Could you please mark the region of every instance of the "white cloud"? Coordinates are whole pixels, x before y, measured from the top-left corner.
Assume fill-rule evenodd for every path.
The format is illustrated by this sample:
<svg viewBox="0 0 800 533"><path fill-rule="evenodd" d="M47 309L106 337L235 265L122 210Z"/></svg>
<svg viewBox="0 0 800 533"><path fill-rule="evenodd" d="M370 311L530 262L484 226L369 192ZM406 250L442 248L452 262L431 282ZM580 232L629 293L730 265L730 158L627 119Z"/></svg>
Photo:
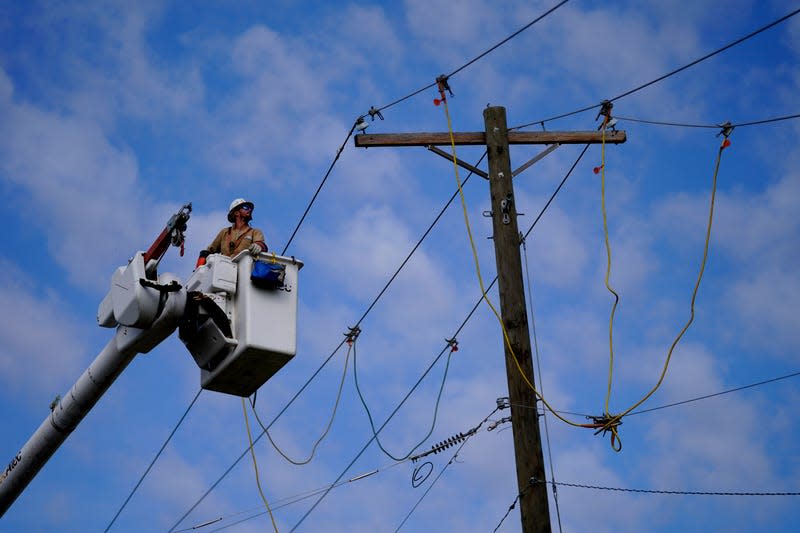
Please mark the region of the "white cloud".
<svg viewBox="0 0 800 533"><path fill-rule="evenodd" d="M59 394L63 394L82 371L82 366L87 360L87 343L81 340L81 327L71 316L69 303L51 287L35 284L33 279L21 272L6 258L1 258L0 265L4 273L1 290L9 302L13 302L12 306L4 306L0 323L0 379L6 392L13 396L19 396L29 399L36 398L45 402Z"/></svg>

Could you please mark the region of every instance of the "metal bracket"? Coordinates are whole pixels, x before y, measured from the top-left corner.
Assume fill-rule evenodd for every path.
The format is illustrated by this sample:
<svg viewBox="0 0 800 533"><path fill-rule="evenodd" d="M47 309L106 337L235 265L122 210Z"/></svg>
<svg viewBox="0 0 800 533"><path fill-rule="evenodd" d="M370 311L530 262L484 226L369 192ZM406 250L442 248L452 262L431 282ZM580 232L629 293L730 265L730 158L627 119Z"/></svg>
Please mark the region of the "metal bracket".
<svg viewBox="0 0 800 533"><path fill-rule="evenodd" d="M488 180L488 174L484 171L468 163L464 162L457 158L455 158L456 164L485 179ZM429 145L425 147L430 151L452 162L453 162L454 157L438 147L431 145Z"/></svg>
<svg viewBox="0 0 800 533"><path fill-rule="evenodd" d="M507 197L501 200L501 209L503 216L502 220L504 225L510 224L510 213L511 207L513 200L510 193Z"/></svg>
<svg viewBox="0 0 800 533"><path fill-rule="evenodd" d="M512 172L512 178L516 176L534 164L548 155L561 146L559 143L557 143L550 146L541 152Z"/></svg>

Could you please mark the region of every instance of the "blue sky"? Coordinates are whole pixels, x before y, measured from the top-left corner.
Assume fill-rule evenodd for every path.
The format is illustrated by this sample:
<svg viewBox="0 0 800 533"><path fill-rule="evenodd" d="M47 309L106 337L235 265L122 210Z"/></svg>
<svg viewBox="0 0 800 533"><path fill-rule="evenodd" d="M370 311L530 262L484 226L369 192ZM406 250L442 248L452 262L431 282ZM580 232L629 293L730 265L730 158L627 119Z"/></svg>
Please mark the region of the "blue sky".
<svg viewBox="0 0 800 533"><path fill-rule="evenodd" d="M458 68L555 5L550 1L258 2L5 2L0 7L0 216L5 229L0 288L5 298L0 325L0 461L11 460L47 414L51 399L67 391L112 335L94 320L114 269L151 243L171 214L189 200L194 206L183 259L173 247L159 269L188 279L198 253L224 224L228 202L243 195L255 203L254 221L275 251L283 249L356 117L431 84L438 75ZM720 167L709 256L695 308L695 321L675 350L664 383L642 408L661 406L797 372L800 343L798 252L800 233L800 120L735 128ZM505 106L510 126L541 121L613 98L722 47L798 8L788 1L571 2L451 78L450 109L456 131L481 131L486 104ZM606 199L612 258L611 283L621 296L614 327L615 367L611 411L623 411L655 386L670 344L686 320L702 253L714 163L720 141L715 128L666 127L620 120L629 141L606 149ZM298 355L259 391L256 407L263 421L272 421L340 343L344 332L358 321L456 189L452 165L422 148L357 149L350 139L288 251L305 262L299 284ZM611 451L608 440L547 417L555 481L600 486L687 491L800 492L796 377L624 419L622 453ZM175 336L134 361L0 521L0 531L91 531L104 530L200 388L198 368ZM601 415L607 387L610 295L606 290L598 147L590 147L526 243L545 398L559 411ZM393 461L373 444L345 471L373 435L353 382L352 354L332 429L308 466L290 465L262 438L255 446L262 483L280 531L395 531L455 451L429 456L434 471L417 489L411 485L417 463ZM480 296L462 212L455 202L361 323L357 348L359 384L378 425L383 423L445 346ZM180 520L248 447L240 398L204 391L111 530L167 532L223 518L196 531L211 531L257 514L261 505L250 458L239 461L185 519ZM800 17L794 17L728 50L614 103L617 117L691 124L743 123L800 113ZM800 517L796 498L683 496L600 491L560 486L557 503L563 531L790 531ZM487 432L487 424L466 444L403 525L403 530L493 531L517 494L509 423ZM431 434L418 451L480 423L507 392L500 329L488 306L481 305L459 334ZM330 417L347 352L342 347L272 426L271 437L292 458L306 458ZM430 430L447 358L442 356L379 436L394 456L405 456ZM526 231L578 156L582 147L563 146L515 179L519 225ZM386 109L369 132L447 131L446 118L432 88ZM487 183L475 176L463 187L485 283L495 275ZM596 109L545 123L547 130L595 130ZM265 531L273 527L264 514L231 526L229 531ZM286 506L288 500L377 469L378 473ZM512 168L528 160L542 148L514 146ZM458 157L474 163L482 156L478 147L461 147ZM499 531L520 530L516 508Z"/></svg>

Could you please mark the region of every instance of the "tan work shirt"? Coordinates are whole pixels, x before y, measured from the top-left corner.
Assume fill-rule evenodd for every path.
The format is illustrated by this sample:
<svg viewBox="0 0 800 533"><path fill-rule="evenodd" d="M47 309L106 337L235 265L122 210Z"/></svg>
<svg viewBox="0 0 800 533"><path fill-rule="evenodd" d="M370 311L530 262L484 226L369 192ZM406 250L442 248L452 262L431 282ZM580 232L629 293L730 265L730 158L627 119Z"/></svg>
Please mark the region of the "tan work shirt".
<svg viewBox="0 0 800 533"><path fill-rule="evenodd" d="M206 249L209 253L220 253L226 256L231 257L247 249L254 243L261 244L263 251L267 251L267 248L264 235L262 231L256 228L248 227L237 230L231 227L221 229L212 242Z"/></svg>

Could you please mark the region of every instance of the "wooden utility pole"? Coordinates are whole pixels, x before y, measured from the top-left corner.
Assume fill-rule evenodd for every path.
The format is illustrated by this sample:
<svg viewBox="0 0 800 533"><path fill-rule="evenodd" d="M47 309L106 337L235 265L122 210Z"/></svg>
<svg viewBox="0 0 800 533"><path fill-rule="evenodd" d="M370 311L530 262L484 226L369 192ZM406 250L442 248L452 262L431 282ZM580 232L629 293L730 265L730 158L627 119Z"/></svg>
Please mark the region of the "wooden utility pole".
<svg viewBox="0 0 800 533"><path fill-rule="evenodd" d="M602 132L508 132L505 109L501 107L489 107L484 110L485 132L454 133L453 138L456 145L487 145L489 178L501 317L509 342L503 341L510 403L522 529L524 533L551 532L547 489L538 418L536 396L531 385L535 385L520 253L520 239L512 178L529 164L512 173L509 150L509 144L594 144L602 142ZM361 147L384 146L427 146L451 144L450 134L446 133L363 134L355 136L355 145ZM626 142L625 132L620 131L605 131L605 142L611 144ZM456 160L459 165L469 168L467 164ZM532 484L531 479L542 480Z"/></svg>

